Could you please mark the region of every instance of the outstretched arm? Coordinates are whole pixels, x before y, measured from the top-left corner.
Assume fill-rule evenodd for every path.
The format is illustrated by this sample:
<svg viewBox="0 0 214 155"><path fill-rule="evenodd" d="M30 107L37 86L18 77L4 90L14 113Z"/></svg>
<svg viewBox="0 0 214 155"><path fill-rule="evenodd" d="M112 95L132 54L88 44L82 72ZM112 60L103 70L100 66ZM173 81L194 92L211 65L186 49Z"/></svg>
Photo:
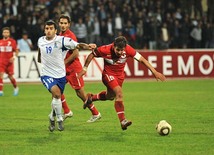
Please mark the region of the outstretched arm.
<svg viewBox="0 0 214 155"><path fill-rule="evenodd" d="M79 75L78 76L79 78L86 74L87 70L88 67L90 63L94 57L94 54L92 53L90 53L87 58L85 62L84 66L81 72L77 74Z"/></svg>
<svg viewBox="0 0 214 155"><path fill-rule="evenodd" d="M96 48L97 47L96 44L89 44L83 43L79 43L76 48L80 50L82 49L83 50L91 50Z"/></svg>
<svg viewBox="0 0 214 155"><path fill-rule="evenodd" d="M141 55L139 59L135 59L137 60L143 64L152 72L158 82L158 80L165 81L166 79L166 77L161 73L155 70L155 68Z"/></svg>

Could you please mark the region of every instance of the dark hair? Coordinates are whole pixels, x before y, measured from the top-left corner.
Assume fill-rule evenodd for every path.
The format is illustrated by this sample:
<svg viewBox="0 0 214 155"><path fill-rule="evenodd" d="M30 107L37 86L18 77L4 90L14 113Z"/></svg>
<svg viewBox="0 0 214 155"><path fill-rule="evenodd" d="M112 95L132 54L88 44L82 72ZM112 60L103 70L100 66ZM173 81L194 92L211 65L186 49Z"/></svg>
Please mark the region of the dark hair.
<svg viewBox="0 0 214 155"><path fill-rule="evenodd" d="M120 36L116 38L115 38L114 42L114 46L119 48L123 48L126 47L127 43L127 41L125 37L121 36Z"/></svg>
<svg viewBox="0 0 214 155"><path fill-rule="evenodd" d="M28 32L27 31L23 31L22 34L23 35L28 35Z"/></svg>
<svg viewBox="0 0 214 155"><path fill-rule="evenodd" d="M61 14L58 21L59 23L60 19L65 18L63 19L67 19L68 23L71 23L71 20L69 16L65 14Z"/></svg>
<svg viewBox="0 0 214 155"><path fill-rule="evenodd" d="M8 27L4 27L3 29L2 27L2 32L5 30L9 30L10 32L10 28Z"/></svg>
<svg viewBox="0 0 214 155"><path fill-rule="evenodd" d="M52 20L48 20L47 22L46 20L44 27L47 25L54 25L54 28L57 29L58 28L56 23Z"/></svg>

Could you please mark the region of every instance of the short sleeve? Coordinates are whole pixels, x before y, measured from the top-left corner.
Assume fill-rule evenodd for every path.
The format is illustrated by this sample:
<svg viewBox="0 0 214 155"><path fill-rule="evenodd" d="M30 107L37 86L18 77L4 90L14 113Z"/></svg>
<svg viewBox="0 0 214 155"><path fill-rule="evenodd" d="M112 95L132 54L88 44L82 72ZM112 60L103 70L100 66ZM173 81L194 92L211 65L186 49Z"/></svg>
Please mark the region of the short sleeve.
<svg viewBox="0 0 214 155"><path fill-rule="evenodd" d="M76 47L79 43L70 38L66 37L61 38L64 39L62 41L63 47L65 47L67 49L71 49L71 50L76 48Z"/></svg>

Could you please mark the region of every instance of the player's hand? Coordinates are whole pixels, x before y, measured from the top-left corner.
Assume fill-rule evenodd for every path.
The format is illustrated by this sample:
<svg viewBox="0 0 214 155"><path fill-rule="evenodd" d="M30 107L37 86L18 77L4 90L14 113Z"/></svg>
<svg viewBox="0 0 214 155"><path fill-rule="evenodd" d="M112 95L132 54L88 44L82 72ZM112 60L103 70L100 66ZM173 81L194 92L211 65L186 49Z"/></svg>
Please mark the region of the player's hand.
<svg viewBox="0 0 214 155"><path fill-rule="evenodd" d="M154 74L157 81L159 80L164 81L166 80L166 77L162 74L158 72L157 72Z"/></svg>
<svg viewBox="0 0 214 155"><path fill-rule="evenodd" d="M79 78L80 78L87 73L86 72L85 70L80 70L82 71L78 73L77 76Z"/></svg>
<svg viewBox="0 0 214 155"><path fill-rule="evenodd" d="M10 61L11 64L15 59L15 57L11 57L9 61Z"/></svg>
<svg viewBox="0 0 214 155"><path fill-rule="evenodd" d="M94 49L98 46L96 44L90 43L91 44L87 44L89 45L89 49Z"/></svg>

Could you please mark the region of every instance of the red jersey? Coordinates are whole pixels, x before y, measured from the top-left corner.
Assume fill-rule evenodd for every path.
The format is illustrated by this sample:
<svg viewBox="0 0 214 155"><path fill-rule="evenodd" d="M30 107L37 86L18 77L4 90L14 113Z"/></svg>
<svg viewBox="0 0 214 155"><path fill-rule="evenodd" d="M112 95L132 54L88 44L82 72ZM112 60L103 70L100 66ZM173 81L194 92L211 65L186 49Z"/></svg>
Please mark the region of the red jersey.
<svg viewBox="0 0 214 155"><path fill-rule="evenodd" d="M111 44L98 47L96 51L93 52L96 58L97 57L102 57L104 60L104 68L103 73L105 73L113 75L119 77L121 77L125 75L124 73L124 69L127 61L127 58L132 57L132 58L136 55L136 51L129 45L126 46L124 50L122 55L119 57L115 54L114 50L114 46L113 43Z"/></svg>
<svg viewBox="0 0 214 155"><path fill-rule="evenodd" d="M5 60L9 60L12 56L13 58L13 51L14 53L17 49L17 44L15 40L11 38L7 38L9 39L1 39L0 42L0 57L1 61Z"/></svg>
<svg viewBox="0 0 214 155"><path fill-rule="evenodd" d="M73 62L66 64L66 73L69 73L73 71L71 70L75 70L75 72L80 72L82 70L82 66L78 57L76 58L75 58ZM77 39L74 33L68 29L68 31L67 29L64 33L60 33L61 37L62 36L68 37L74 40L75 41L77 41ZM67 52L65 59L69 57L72 53L72 51L68 51L70 52Z"/></svg>

